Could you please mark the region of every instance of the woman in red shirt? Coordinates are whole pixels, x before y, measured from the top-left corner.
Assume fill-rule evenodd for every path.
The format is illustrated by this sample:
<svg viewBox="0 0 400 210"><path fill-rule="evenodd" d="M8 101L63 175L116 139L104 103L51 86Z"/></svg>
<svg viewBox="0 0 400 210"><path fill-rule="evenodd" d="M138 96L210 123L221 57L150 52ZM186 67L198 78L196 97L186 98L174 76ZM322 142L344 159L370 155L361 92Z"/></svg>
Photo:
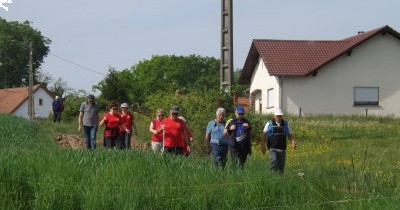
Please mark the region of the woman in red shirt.
<svg viewBox="0 0 400 210"><path fill-rule="evenodd" d="M120 114L122 119L122 124L126 127L127 131L122 130L122 127L121 130L121 136L124 149L125 148L129 150L130 148L131 150L131 145L132 127L133 127L136 137L137 135L137 130L134 119L134 115L130 112L128 110L128 104L126 103L122 103L121 106L121 110Z"/></svg>
<svg viewBox="0 0 400 210"><path fill-rule="evenodd" d="M162 122L164 118L164 113L163 109L159 108L158 110L157 108L156 118L152 120L151 124L150 122L149 130L152 134L151 140L152 148L153 152L160 152L163 146L163 135Z"/></svg>
<svg viewBox="0 0 400 210"><path fill-rule="evenodd" d="M116 103L112 102L110 105L110 109L109 112L105 113L99 125L100 126L106 125L105 126L104 135L104 144L106 148L113 148L115 145L117 149L123 149L122 139L120 137L121 135L120 130L121 128L127 132L128 132L127 128L122 124L122 120L121 116L118 112L118 107Z"/></svg>

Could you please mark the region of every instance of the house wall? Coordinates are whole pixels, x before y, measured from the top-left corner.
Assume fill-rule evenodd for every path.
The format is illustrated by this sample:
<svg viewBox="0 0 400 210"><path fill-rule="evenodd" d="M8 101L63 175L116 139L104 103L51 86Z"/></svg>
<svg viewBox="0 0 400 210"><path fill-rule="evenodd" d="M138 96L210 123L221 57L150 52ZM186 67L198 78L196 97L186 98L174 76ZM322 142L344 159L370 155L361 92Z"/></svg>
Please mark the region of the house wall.
<svg viewBox="0 0 400 210"><path fill-rule="evenodd" d="M319 114L350 115L365 115L368 111L368 115L395 116L400 116L400 86L398 80L400 77L400 40L389 34L384 35L379 34L355 48L350 56L344 55L338 58L326 66L320 69L316 76L284 78L283 85L283 106L290 114L299 114L299 109L304 115ZM354 87L379 87L379 106L354 106Z"/></svg>
<svg viewBox="0 0 400 210"><path fill-rule="evenodd" d="M253 107L255 112L258 113L260 109L259 104L261 104L262 108L262 113L273 113L274 109L281 106L280 105L279 90L279 86L277 77L273 76L270 76L266 67L264 63L260 57L258 63L255 67L255 69L251 79L250 92L250 94L256 93L261 90L261 101L257 100L255 102L255 107ZM267 90L273 88L274 96L274 106L272 107L267 107Z"/></svg>
<svg viewBox="0 0 400 210"><path fill-rule="evenodd" d="M53 99L43 88L39 88L39 89L35 91L33 95L34 97L34 114L35 118L47 118L51 112ZM17 116L26 117L24 118L29 118L28 111L28 100L27 100L16 110L15 110L13 114ZM39 99L43 99L43 105L39 105Z"/></svg>

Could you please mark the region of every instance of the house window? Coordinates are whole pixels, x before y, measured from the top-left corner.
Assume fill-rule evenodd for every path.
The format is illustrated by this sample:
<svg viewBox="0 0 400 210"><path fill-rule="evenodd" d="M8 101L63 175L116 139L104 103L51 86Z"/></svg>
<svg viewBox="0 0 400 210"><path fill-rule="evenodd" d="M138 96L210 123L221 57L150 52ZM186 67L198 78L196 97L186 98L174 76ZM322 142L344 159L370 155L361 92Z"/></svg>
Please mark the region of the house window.
<svg viewBox="0 0 400 210"><path fill-rule="evenodd" d="M379 105L379 87L354 87L354 104L355 106L364 105Z"/></svg>
<svg viewBox="0 0 400 210"><path fill-rule="evenodd" d="M39 106L42 106L43 104L43 99L41 97L39 100Z"/></svg>
<svg viewBox="0 0 400 210"><path fill-rule="evenodd" d="M270 109L268 108L273 108L274 106L274 97L273 88L269 89L267 91L267 108Z"/></svg>

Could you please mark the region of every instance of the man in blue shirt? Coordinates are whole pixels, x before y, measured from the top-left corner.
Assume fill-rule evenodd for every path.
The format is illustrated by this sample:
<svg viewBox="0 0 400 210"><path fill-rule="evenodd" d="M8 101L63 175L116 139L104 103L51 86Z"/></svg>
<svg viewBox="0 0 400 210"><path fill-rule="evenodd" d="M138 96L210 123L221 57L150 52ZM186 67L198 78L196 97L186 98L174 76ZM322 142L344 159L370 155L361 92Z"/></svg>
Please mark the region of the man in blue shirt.
<svg viewBox="0 0 400 210"><path fill-rule="evenodd" d="M52 103L53 120L54 124L55 122L59 122L60 123L61 118L61 114L63 110L63 103L59 96L55 96L55 100Z"/></svg>
<svg viewBox="0 0 400 210"><path fill-rule="evenodd" d="M263 130L262 140L261 145L261 151L264 155L266 152L266 145L265 143L267 139L267 147L270 153L270 170L283 173L285 164L287 143L287 136L291 142L292 148L295 149L296 145L295 140L292 134L291 134L288 122L283 120L282 117L283 113L281 109L277 109L274 114L274 118L267 122Z"/></svg>
<svg viewBox="0 0 400 210"><path fill-rule="evenodd" d="M227 158L226 159L228 148L227 143L224 136L223 132L225 127L225 122L224 118L225 114L225 109L223 108L218 108L216 112L216 118L210 121L207 126L205 139L206 149L208 154L212 153L214 161L215 166L224 168L226 164Z"/></svg>

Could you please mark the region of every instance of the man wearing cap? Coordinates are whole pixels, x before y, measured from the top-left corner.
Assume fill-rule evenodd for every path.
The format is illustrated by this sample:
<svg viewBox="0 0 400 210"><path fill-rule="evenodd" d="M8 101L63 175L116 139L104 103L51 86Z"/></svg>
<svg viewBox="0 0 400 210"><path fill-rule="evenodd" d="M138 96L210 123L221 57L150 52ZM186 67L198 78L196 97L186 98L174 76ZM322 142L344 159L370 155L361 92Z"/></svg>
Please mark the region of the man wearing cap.
<svg viewBox="0 0 400 210"><path fill-rule="evenodd" d="M229 136L229 150L231 155L232 161L234 166L238 166L241 168L243 168L248 155L251 154L251 140L250 136L251 128L249 121L243 116L245 112L244 107L239 105L235 109L235 118L227 122L224 132L224 136Z"/></svg>
<svg viewBox="0 0 400 210"><path fill-rule="evenodd" d="M97 103L95 103L94 95L90 94L87 99L87 101L82 103L80 107L80 111L78 121L78 130L81 131L83 127L83 129L86 141L86 148L89 149L96 149L96 135L98 124L98 108Z"/></svg>
<svg viewBox="0 0 400 210"><path fill-rule="evenodd" d="M183 155L182 137L185 136L188 131L185 124L183 120L179 119L179 108L176 106L172 106L170 110L170 116L162 121L162 127L161 127L165 133L163 134L163 138L164 152L179 155ZM186 143L190 144L190 141Z"/></svg>
<svg viewBox="0 0 400 210"><path fill-rule="evenodd" d="M123 140L122 142L124 148L129 150L131 148L131 144L132 128L133 127L136 136L137 134L137 130L134 119L134 115L130 112L128 110L128 104L126 103L122 103L121 106L121 110L120 114L122 119L122 123L126 128L128 130L125 130L121 129L121 136Z"/></svg>
<svg viewBox="0 0 400 210"><path fill-rule="evenodd" d="M285 164L287 143L287 137L291 142L292 148L295 149L296 145L295 140L292 134L291 134L288 122L282 119L283 111L280 109L275 110L273 119L267 122L263 130L262 140L261 145L261 151L264 155L266 151L266 145L269 150L270 154L270 169L273 171L283 173ZM267 146L265 143L267 140Z"/></svg>
<svg viewBox="0 0 400 210"><path fill-rule="evenodd" d="M55 122L59 122L60 123L61 118L61 114L63 110L63 103L59 96L55 96L55 100L52 103L53 120L54 124Z"/></svg>

